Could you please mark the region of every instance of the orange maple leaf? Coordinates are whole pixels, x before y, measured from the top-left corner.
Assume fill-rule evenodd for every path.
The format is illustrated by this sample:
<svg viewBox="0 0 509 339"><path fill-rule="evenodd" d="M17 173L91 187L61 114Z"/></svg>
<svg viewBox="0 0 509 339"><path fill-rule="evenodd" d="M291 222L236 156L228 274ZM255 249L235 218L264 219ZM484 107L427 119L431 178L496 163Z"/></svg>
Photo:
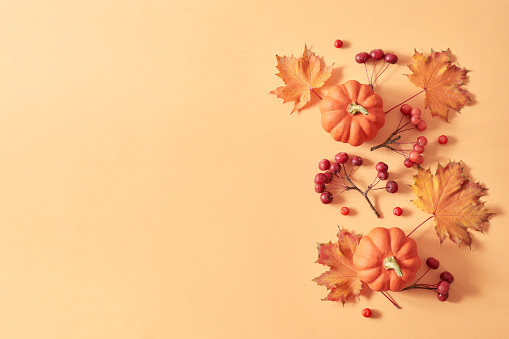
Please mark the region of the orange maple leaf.
<svg viewBox="0 0 509 339"><path fill-rule="evenodd" d="M478 183L470 182L463 174L463 169L460 163L451 162L444 167L439 164L434 176L430 170L419 169L414 179L415 183L411 187L417 198L411 202L422 210L431 214L434 219L434 226L437 235L442 243L447 236L455 243L471 246L472 239L468 230L482 231L482 225L494 213L490 213L479 199L484 195L486 189Z"/></svg>
<svg viewBox="0 0 509 339"><path fill-rule="evenodd" d="M331 292L322 300L340 301L344 304L351 295L358 297L362 288L362 283L358 276L353 263L353 256L361 236L352 234L345 230L340 229L338 233L338 243L323 243L318 245L318 258L316 262L331 268L313 280L318 284L326 287Z"/></svg>
<svg viewBox="0 0 509 339"><path fill-rule="evenodd" d="M281 86L270 92L270 94L274 94L283 99L284 103L293 101L295 104L291 113L301 110L311 99L311 93L315 88L319 88L323 86L332 73L332 68L333 64L322 69L320 60L318 56L310 51L305 44L305 49L302 57L298 59L292 56L290 57L276 55L278 64L276 67L280 72L276 75L283 79L285 85Z"/></svg>
<svg viewBox="0 0 509 339"><path fill-rule="evenodd" d="M423 54L416 51L412 57L412 63L408 65L413 74L407 75L411 82L425 91L425 108L429 110L433 116L439 116L448 122L448 115L449 107L458 111L470 102L470 98L467 92L460 88L467 76L468 71L464 68L459 68L450 61L450 50L435 53L432 49L430 56L426 58Z"/></svg>

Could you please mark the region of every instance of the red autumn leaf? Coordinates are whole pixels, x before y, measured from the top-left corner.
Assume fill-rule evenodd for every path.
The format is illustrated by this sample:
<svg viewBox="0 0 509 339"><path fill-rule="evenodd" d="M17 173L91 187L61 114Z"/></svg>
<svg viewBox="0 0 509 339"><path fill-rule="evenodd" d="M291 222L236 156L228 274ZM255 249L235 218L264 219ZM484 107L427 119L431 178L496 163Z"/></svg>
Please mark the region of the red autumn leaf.
<svg viewBox="0 0 509 339"><path fill-rule="evenodd" d="M438 52L432 51L430 55L426 58L423 54L416 51L412 57L412 63L408 65L413 74L407 75L411 82L425 91L425 108L429 110L433 116L439 116L448 122L448 115L449 107L458 111L470 102L470 98L467 92L460 87L467 76L468 71L464 68L459 68L450 61L450 50Z"/></svg>
<svg viewBox="0 0 509 339"><path fill-rule="evenodd" d="M274 94L283 99L284 103L289 102L296 102L291 113L298 111L304 107L311 99L311 91L324 85L327 79L331 76L333 64L325 68L321 67L321 63L319 57L313 53L306 46L302 57L298 59L294 57L276 56L278 64L276 67L280 72L276 75L283 79L285 85L281 86L270 92L270 94Z"/></svg>
<svg viewBox="0 0 509 339"><path fill-rule="evenodd" d="M448 237L457 244L464 244L470 246L472 241L469 230L482 231L483 222L487 222L492 213L487 210L484 203L478 200L485 194L486 189L478 183L470 182L463 174L461 163L452 162L444 167L439 164L434 176L429 169L419 168L417 173L414 177L415 182L412 188L417 198L411 202L417 207L433 215L435 231L441 243Z"/></svg>
<svg viewBox="0 0 509 339"><path fill-rule="evenodd" d="M354 235L345 230L340 229L338 233L338 243L323 243L318 245L318 258L316 262L331 268L313 280L318 284L326 287L331 292L322 300L340 301L344 304L350 296L354 296L358 297L362 288L362 283L358 276L353 263L353 255L360 239L362 235Z"/></svg>

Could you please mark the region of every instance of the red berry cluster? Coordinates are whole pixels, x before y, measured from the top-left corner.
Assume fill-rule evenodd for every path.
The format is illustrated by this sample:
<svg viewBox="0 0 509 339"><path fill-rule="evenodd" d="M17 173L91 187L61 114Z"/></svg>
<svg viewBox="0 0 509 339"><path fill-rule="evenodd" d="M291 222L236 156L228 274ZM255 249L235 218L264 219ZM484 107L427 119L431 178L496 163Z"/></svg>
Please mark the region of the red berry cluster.
<svg viewBox="0 0 509 339"><path fill-rule="evenodd" d="M397 54L391 53L386 53L381 49L374 49L369 52L361 52L355 55L355 61L360 64L364 64L368 81L369 86L374 87L374 84L380 75L388 68L390 64L396 64L398 60ZM385 68L376 76L374 80L373 79L377 62L383 59L387 64ZM372 74L369 77L366 63L370 60L374 61Z"/></svg>
<svg viewBox="0 0 509 339"><path fill-rule="evenodd" d="M437 299L442 302L447 300L449 296L450 285L454 282L454 277L451 273L447 271L443 271L440 275L440 281L435 284L418 284L418 281L426 275L430 269L436 270L440 267L440 263L436 258L430 257L425 261L428 268L424 274L412 285L403 289L403 290L416 289L426 289L435 291L437 294Z"/></svg>
<svg viewBox="0 0 509 339"><path fill-rule="evenodd" d="M421 113L422 115L421 109L417 107L413 107L413 109L410 105L406 104L404 104L400 107L400 111L402 114L410 116L410 123L415 126L417 130L422 131L426 130L427 126L426 122L421 118Z"/></svg>
<svg viewBox="0 0 509 339"><path fill-rule="evenodd" d="M353 156L350 161L351 166L350 173L347 173L347 164L350 158L347 152L340 152L335 155L333 163L328 159L323 159L319 162L318 167L322 172L317 173L314 178L315 192L320 193L320 201L325 204L331 203L334 197L346 191L355 190L362 194L365 198L374 212L379 218L379 215L367 196L368 192L373 189L384 189L390 193L396 193L398 189L398 184L394 181L387 181L384 187L374 188L379 183L388 179L389 175L388 170L388 165L383 162L378 162L375 167L377 174L372 184L368 186L365 191L360 190L354 183L351 178L354 168L361 166L364 160L359 156ZM343 207L341 211L342 215L347 215L349 211L348 207ZM332 191L336 191L333 195Z"/></svg>

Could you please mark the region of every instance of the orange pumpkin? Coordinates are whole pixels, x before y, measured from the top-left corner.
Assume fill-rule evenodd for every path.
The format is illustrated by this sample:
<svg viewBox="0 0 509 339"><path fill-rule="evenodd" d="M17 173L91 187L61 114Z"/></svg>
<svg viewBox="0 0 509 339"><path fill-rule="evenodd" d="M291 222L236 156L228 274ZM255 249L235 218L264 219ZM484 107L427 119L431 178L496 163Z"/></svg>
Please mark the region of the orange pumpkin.
<svg viewBox="0 0 509 339"><path fill-rule="evenodd" d="M353 262L360 280L366 283L373 291L399 291L414 279L417 272L421 265L421 261L417 252L417 245L414 239L407 237L403 231L399 228L388 228L378 227L371 230L367 235L362 237L357 247L353 257Z"/></svg>
<svg viewBox="0 0 509 339"><path fill-rule="evenodd" d="M371 87L354 80L350 80L343 84L337 85L330 88L327 94L320 103L319 107L321 114L321 123L324 130L331 134L334 140L349 144L354 146L358 146L365 142L374 138L379 130L385 124L385 114L383 108L383 100L378 94L374 93Z"/></svg>

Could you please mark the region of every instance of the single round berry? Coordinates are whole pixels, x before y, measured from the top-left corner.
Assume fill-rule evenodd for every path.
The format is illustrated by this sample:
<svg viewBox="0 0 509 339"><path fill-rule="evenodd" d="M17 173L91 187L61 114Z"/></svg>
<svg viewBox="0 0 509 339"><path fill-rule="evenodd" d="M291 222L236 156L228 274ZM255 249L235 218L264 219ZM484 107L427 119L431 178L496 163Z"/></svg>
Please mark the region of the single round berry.
<svg viewBox="0 0 509 339"><path fill-rule="evenodd" d="M438 293L437 295L437 299L442 302L446 301L447 300L449 295L448 293L442 294L443 293Z"/></svg>
<svg viewBox="0 0 509 339"><path fill-rule="evenodd" d="M407 168L411 168L414 164L415 163L408 158L405 158L404 162L404 166Z"/></svg>
<svg viewBox="0 0 509 339"><path fill-rule="evenodd" d="M314 183L320 185L325 184L326 180L327 180L327 176L323 173L319 173L315 175Z"/></svg>
<svg viewBox="0 0 509 339"><path fill-rule="evenodd" d="M400 108L400 112L405 115L410 115L411 113L412 108L411 106L407 104L402 104Z"/></svg>
<svg viewBox="0 0 509 339"><path fill-rule="evenodd" d="M423 147L427 145L428 141L426 137L424 136L419 136L417 139L417 144L418 144Z"/></svg>
<svg viewBox="0 0 509 339"><path fill-rule="evenodd" d="M409 158L412 162L417 163L418 159L419 159L420 153L414 150L409 153Z"/></svg>
<svg viewBox="0 0 509 339"><path fill-rule="evenodd" d="M389 173L386 171L381 171L377 173L377 177L381 180L387 180L389 176Z"/></svg>
<svg viewBox="0 0 509 339"><path fill-rule="evenodd" d="M446 280L442 280L438 283L437 287L437 290L439 293L446 294L449 292L450 286L449 282L445 281Z"/></svg>
<svg viewBox="0 0 509 339"><path fill-rule="evenodd" d="M372 311L368 308L366 308L362 310L362 315L367 318L371 317L372 313Z"/></svg>
<svg viewBox="0 0 509 339"><path fill-rule="evenodd" d="M440 279L444 281L446 281L450 284L452 284L454 280L454 276L449 272L447 271L445 271L440 274Z"/></svg>
<svg viewBox="0 0 509 339"><path fill-rule="evenodd" d="M328 204L332 202L333 198L332 193L327 191L325 191L320 195L320 199L323 204Z"/></svg>
<svg viewBox="0 0 509 339"><path fill-rule="evenodd" d="M340 213L343 215L348 215L349 213L350 212L348 207L343 207L340 209Z"/></svg>
<svg viewBox="0 0 509 339"><path fill-rule="evenodd" d="M348 161L349 157L347 153L345 152L340 152L335 155L335 161L340 164L346 163Z"/></svg>
<svg viewBox="0 0 509 339"><path fill-rule="evenodd" d="M330 183L333 179L333 174L331 172L328 171L324 172L324 173L326 177L326 181L325 182L326 184Z"/></svg>
<svg viewBox="0 0 509 339"><path fill-rule="evenodd" d="M383 59L385 54L384 53L382 49L373 49L375 50L370 51L369 56L374 60L379 60Z"/></svg>
<svg viewBox="0 0 509 339"><path fill-rule="evenodd" d="M315 192L318 193L323 193L325 189L325 185L324 184L320 185L321 184L315 184Z"/></svg>
<svg viewBox="0 0 509 339"><path fill-rule="evenodd" d="M337 48L341 48L343 45L343 41L339 39L337 39L336 41L335 39L334 46Z"/></svg>
<svg viewBox="0 0 509 339"><path fill-rule="evenodd" d="M375 169L379 172L384 171L388 171L388 165L386 163L382 162L378 162L375 167Z"/></svg>
<svg viewBox="0 0 509 339"><path fill-rule="evenodd" d="M351 162L353 166L361 166L363 162L362 158L359 156L353 156Z"/></svg>
<svg viewBox="0 0 509 339"><path fill-rule="evenodd" d="M414 162L419 165L420 165L424 162L424 158L423 156L419 154L419 155L416 161Z"/></svg>
<svg viewBox="0 0 509 339"><path fill-rule="evenodd" d="M397 55L396 55L392 53L387 53L384 58L385 62L390 63L388 64L393 64L397 63L398 59Z"/></svg>
<svg viewBox="0 0 509 339"><path fill-rule="evenodd" d="M386 191L389 193L396 193L398 190L398 184L394 181L388 181L386 184Z"/></svg>
<svg viewBox="0 0 509 339"><path fill-rule="evenodd" d="M393 210L393 214L397 216L401 216L403 212L403 210L399 207L395 207Z"/></svg>
<svg viewBox="0 0 509 339"><path fill-rule="evenodd" d="M430 268L435 270L436 269L438 268L440 264L438 260L436 258L430 257L426 260L426 265Z"/></svg>
<svg viewBox="0 0 509 339"><path fill-rule="evenodd" d="M444 135L440 135L442 136L439 136L438 141L440 144L446 144L448 141L448 137Z"/></svg>
<svg viewBox="0 0 509 339"><path fill-rule="evenodd" d="M416 129L421 132L427 129L427 123L423 120L422 120L416 125Z"/></svg>
<svg viewBox="0 0 509 339"><path fill-rule="evenodd" d="M332 163L331 164L329 169L331 173L335 174L339 172L340 172L341 167L339 166L341 165L335 162L334 162Z"/></svg>
<svg viewBox="0 0 509 339"><path fill-rule="evenodd" d="M422 121L420 117L421 116L413 115L412 115L410 119L411 124L416 125L417 125Z"/></svg>
<svg viewBox="0 0 509 339"><path fill-rule="evenodd" d="M413 145L413 147L414 151L415 151L419 153L423 153L425 149L425 148L417 143Z"/></svg>
<svg viewBox="0 0 509 339"><path fill-rule="evenodd" d="M330 161L327 159L323 159L319 162L318 166L320 170L325 171L329 169L331 164L330 165Z"/></svg>
<svg viewBox="0 0 509 339"><path fill-rule="evenodd" d="M355 57L355 61L360 64L367 62L369 60L370 56L367 52L360 52L362 53L358 53Z"/></svg>
<svg viewBox="0 0 509 339"><path fill-rule="evenodd" d="M412 109L410 114L412 115L421 116L421 112L422 113L420 109L421 108L415 107L413 108Z"/></svg>

